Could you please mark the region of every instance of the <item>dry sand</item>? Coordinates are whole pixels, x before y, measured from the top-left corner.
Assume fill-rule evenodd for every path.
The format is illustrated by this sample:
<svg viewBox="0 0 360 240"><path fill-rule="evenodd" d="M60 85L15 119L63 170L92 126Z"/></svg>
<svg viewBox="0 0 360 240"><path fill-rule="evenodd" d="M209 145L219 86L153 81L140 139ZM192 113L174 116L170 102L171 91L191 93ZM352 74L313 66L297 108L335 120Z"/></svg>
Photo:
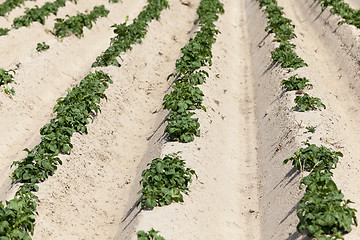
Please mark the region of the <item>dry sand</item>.
<svg viewBox="0 0 360 240"><path fill-rule="evenodd" d="M208 111L195 111L201 125L201 137L188 144L166 142L163 135L164 127L163 121L167 112L161 109L162 98L169 90L170 82L166 81L167 74L172 73L181 48L186 44L197 28L192 24L196 18L196 9L200 1L170 0L170 8L162 12L161 19L150 24L148 33L142 44L134 46L133 50L123 54L120 68L113 67L103 68L115 81L106 92L109 100L102 102L102 111L89 126L89 135L75 134L72 140L74 148L70 156L61 156L64 163L53 176L40 185L38 212L34 240L52 239L136 239L136 231L155 228L167 239L237 239L290 240L307 238L296 233L296 206L303 193L297 188L302 174L296 174L290 165L283 166L282 161L293 153L309 135L304 128L310 125L317 126L311 141L345 153L334 173L336 182L347 198L356 202L352 205L360 210L360 192L355 181L360 171L359 157L360 105L359 48L360 30L344 24L338 27L339 17L330 15L328 9L321 13L321 7L312 0L279 0L279 4L296 26L296 51L310 66L296 71L301 75L309 78L314 87L309 93L322 99L327 106L326 110L303 113L292 113L294 93L282 93L280 81L290 74L277 66L273 66L270 53L275 47L272 36L265 33L266 19L256 0L223 0L225 12L216 24L221 32L213 46L213 66L209 69L210 77L201 88L205 92L204 104ZM50 120L56 99L65 95L67 89L78 83L91 70L90 66L97 56L108 47L113 23L122 23L127 15L132 19L139 13L146 2L125 0L121 3L111 4L106 0L92 1L79 0L77 5L70 3L60 10L57 17L76 14L102 4L112 11L107 18L100 18L91 30L85 30L83 38L70 37L58 42L46 29L52 29L56 16L50 16L44 26L36 22L30 27L11 31L8 36L0 37L1 54L0 67L16 69L16 96L12 99L0 93L0 171L1 195L3 200L12 198L15 188L10 188L10 164L26 155L21 149L34 147L40 140L39 129ZM141 172L153 158L180 151L188 166L196 170L199 177L190 187L191 191L183 203L177 203L150 211L140 211L136 208L124 219L126 215L139 198L137 194ZM6 17L0 17L0 27L10 26L13 19L22 14L25 8L43 4L44 0L29 1ZM43 41L50 45L50 50L37 54L36 43ZM348 240L360 239L359 227L344 237Z"/></svg>

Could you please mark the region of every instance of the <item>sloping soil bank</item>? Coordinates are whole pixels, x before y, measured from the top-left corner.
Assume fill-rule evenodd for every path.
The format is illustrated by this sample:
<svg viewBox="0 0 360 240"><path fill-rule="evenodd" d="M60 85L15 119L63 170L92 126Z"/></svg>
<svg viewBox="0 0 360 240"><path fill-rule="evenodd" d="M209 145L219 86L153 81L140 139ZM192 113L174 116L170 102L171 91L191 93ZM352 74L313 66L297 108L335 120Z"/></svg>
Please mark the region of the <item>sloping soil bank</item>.
<svg viewBox="0 0 360 240"><path fill-rule="evenodd" d="M359 100L359 30L347 25L338 26L339 17L330 15L327 9L321 13L321 7L312 0L296 1L279 0L279 5L284 7L285 16L293 20L297 37L294 41L297 53L308 63L309 67L300 69L296 72L308 78L314 87L309 93L322 99L326 106L326 110L301 113L290 111L296 94L290 93L283 93L280 87L280 81L288 76L286 72L271 62L270 52L276 46L272 41L272 35L268 36L263 30L266 25L266 20L256 1L248 0L248 14L250 34L252 38L253 65L258 133L258 152L260 179L260 210L262 239L306 239L306 236L296 233L296 226L298 222L296 211L297 204L303 193L298 188L302 174L297 174L290 166L283 166L281 161L291 156L307 138L311 136L311 143L321 144L333 150L343 152L344 156L335 171L335 181L344 194L346 199L350 199L356 202L352 207L358 208L360 199L359 191L352 179L356 179L359 169L358 157L360 152L356 147L360 143L358 130L360 125ZM349 234L344 239L358 239L360 235L357 227ZM312 135L306 132L305 126L316 126L316 133Z"/></svg>

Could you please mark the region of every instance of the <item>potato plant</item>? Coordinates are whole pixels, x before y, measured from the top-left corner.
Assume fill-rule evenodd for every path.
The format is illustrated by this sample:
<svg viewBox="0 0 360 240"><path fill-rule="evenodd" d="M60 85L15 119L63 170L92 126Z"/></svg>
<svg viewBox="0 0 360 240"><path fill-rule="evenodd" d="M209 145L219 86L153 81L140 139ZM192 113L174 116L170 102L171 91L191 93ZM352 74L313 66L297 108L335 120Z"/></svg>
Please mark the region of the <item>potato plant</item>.
<svg viewBox="0 0 360 240"><path fill-rule="evenodd" d="M13 73L14 75L15 71L11 69L9 70L7 70L0 68L0 87L4 86L4 89L0 90L3 91L10 96L11 96L15 95L15 91L13 87L11 88L7 85L10 83L15 83Z"/></svg>
<svg viewBox="0 0 360 240"><path fill-rule="evenodd" d="M338 188L332 179L333 175L331 171L335 169L340 157L344 157L341 152L334 152L323 146L319 147L314 144L310 144L305 141L306 148L301 148L294 154L295 156L284 160L284 164L291 162L296 169L300 171L306 171L310 173L300 181L300 188L306 187L304 196L301 199L297 208L297 215L299 219L297 230L301 233L306 231L308 236L321 240L343 239L343 235L351 231L351 225L354 224L357 226L356 210L347 206L352 202L349 200L344 200L344 196Z"/></svg>
<svg viewBox="0 0 360 240"><path fill-rule="evenodd" d="M182 193L188 194L189 190L188 186L192 181L192 177L194 174L197 178L195 171L189 168L185 168L185 161L178 155L179 153L167 154L163 159L159 158L153 159L151 163L148 164L149 168L142 171L142 178L140 182L142 189L138 193L143 195L139 203L142 208L151 209L157 206L163 206L171 204L173 202L183 202L183 198Z"/></svg>
<svg viewBox="0 0 360 240"><path fill-rule="evenodd" d="M300 90L302 90L306 88L312 88L313 86L313 85L308 83L309 81L308 79L304 77L302 78L298 77L297 74L296 74L287 79L282 80L281 85L282 83L282 88L287 91Z"/></svg>
<svg viewBox="0 0 360 240"><path fill-rule="evenodd" d="M0 36L7 35L10 30L11 29L5 28L0 28Z"/></svg>
<svg viewBox="0 0 360 240"><path fill-rule="evenodd" d="M138 231L137 234L137 240L164 240L166 239L159 235L158 234L159 231L156 231L152 228L151 230L147 232L143 231Z"/></svg>
<svg viewBox="0 0 360 240"><path fill-rule="evenodd" d="M51 47L44 42L41 43L37 43L36 51L37 50L39 52L45 51L49 49Z"/></svg>
<svg viewBox="0 0 360 240"><path fill-rule="evenodd" d="M326 109L326 106L322 103L320 99L315 97L312 97L306 93L303 93L305 94L301 96L297 96L294 100L294 101L296 104L292 109L296 111L303 112L311 110L315 110L319 108L323 108Z"/></svg>
<svg viewBox="0 0 360 240"><path fill-rule="evenodd" d="M109 12L103 5L100 6L95 6L91 12L89 14L79 13L75 16L68 16L67 14L67 20L59 18L55 19L56 22L54 26L54 35L57 37L63 38L69 36L73 33L76 37L81 38L83 35L83 28L86 27L89 29L91 29L93 25L99 17L106 17Z"/></svg>

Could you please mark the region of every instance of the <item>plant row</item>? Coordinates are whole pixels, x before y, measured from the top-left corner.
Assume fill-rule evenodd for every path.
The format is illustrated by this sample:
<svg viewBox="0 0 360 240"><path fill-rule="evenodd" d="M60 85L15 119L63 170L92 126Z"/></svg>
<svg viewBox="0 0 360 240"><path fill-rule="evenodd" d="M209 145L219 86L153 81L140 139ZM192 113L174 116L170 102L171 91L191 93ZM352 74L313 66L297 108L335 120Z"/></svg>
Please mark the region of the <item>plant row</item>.
<svg viewBox="0 0 360 240"><path fill-rule="evenodd" d="M275 41L280 45L271 52L272 59L276 62L280 64L282 68L286 68L290 70L295 70L299 68L307 66L303 59L296 54L294 50L296 46L289 41L296 37L295 32L294 34L295 25L292 24L292 20L284 17L283 8L278 5L276 0L258 0L260 4L260 7L265 7L265 13L267 14L268 24L265 30L270 34L274 34ZM319 98L311 97L307 93L296 97L294 101L297 104L292 108L297 111L303 111L314 110L318 108L326 108ZM307 87L312 87L312 84L306 84L310 81L305 78L300 78L296 74L282 81L282 86L285 91L298 90L303 90Z"/></svg>
<svg viewBox="0 0 360 240"><path fill-rule="evenodd" d="M26 27L30 25L30 24L34 22L38 22L42 24L43 26L45 23L45 19L51 14L56 15L60 7L64 7L66 5L66 1L69 1L77 3L77 0L56 0L53 2L47 2L42 6L41 7L35 6L36 7L30 9L26 9L25 14L25 15L15 18L13 21L12 27L16 29L20 28L25 26Z"/></svg>
<svg viewBox="0 0 360 240"><path fill-rule="evenodd" d="M36 22L40 22L43 26L45 23L46 17L47 17L51 14L52 14L56 15L60 7L64 7L66 5L66 1L71 1L77 3L77 0L57 0L53 2L47 2L42 6L40 7L36 6L33 8L27 8L24 15L16 18L13 21L12 27L16 29L17 29L21 27L28 27L31 23ZM0 36L5 35L7 35L10 30L9 28L0 28Z"/></svg>
<svg viewBox="0 0 360 240"><path fill-rule="evenodd" d="M214 23L218 18L218 14L224 13L223 5L217 0L202 0L197 10L198 20L194 23L200 25L200 30L196 33L195 37L190 39L188 44L181 49L183 56L176 61L176 72L168 76L168 78L175 77L172 93L164 95L163 108L171 111L166 119L167 125L165 130L168 134L168 140L183 142L190 142L194 140L194 136L199 136L199 124L197 118L191 118L195 113L190 111L201 108L206 110L202 103L203 92L196 86L204 83L206 79L209 75L206 71L199 68L212 65L212 55L211 51L212 45L216 40L216 36L219 32L216 28ZM189 190L188 186L192 181L192 177L197 176L194 170L185 167L185 161L180 158L179 153L168 154L163 158L155 158L148 164L149 168L142 171L142 178L140 182L142 189L138 192L142 197L138 204L144 209L152 209L157 206L162 206L169 205L173 202L183 202L183 197L182 193L188 194ZM157 231L153 229L148 233L141 231L137 232L138 239L153 239L164 240L164 238L157 235Z"/></svg>
<svg viewBox="0 0 360 240"><path fill-rule="evenodd" d="M284 164L291 162L296 169L301 172L305 171L310 173L300 181L300 190L305 186L305 193L299 203L297 210L297 214L299 221L297 228L298 232L307 231L308 237L314 237L319 240L343 239L343 235L351 231L351 225L354 224L357 226L356 210L348 206L349 203L354 203L349 200L344 200L344 196L338 188L332 178L333 176L332 169L335 169L340 157L344 157L341 152L335 152L330 150L324 146L319 147L314 144L305 143L306 147L298 150L293 157L284 160Z"/></svg>
<svg viewBox="0 0 360 240"><path fill-rule="evenodd" d="M16 193L14 199L6 201L6 205L0 204L0 239L31 239L29 234L33 235L36 210L36 202L37 198L34 193L38 190L37 183L43 182L57 170L58 165L62 164L58 154L70 154L72 148L71 137L75 132L83 133L87 133L87 125L100 110L99 104L101 99L106 98L104 91L112 81L108 75L101 71L97 71L94 73L90 73L81 81L79 85L68 91L67 97L58 99L53 111L57 114L53 119L40 130L41 138L41 142L31 150L25 149L27 156L20 161L16 161L11 165L17 167L11 175L12 183L20 183L20 188Z"/></svg>
<svg viewBox="0 0 360 240"><path fill-rule="evenodd" d="M353 25L357 28L360 28L360 10L354 9L353 9L348 5L350 4L345 3L344 0L318 0L321 4L323 10L327 8L327 7L331 7L330 11L332 14L336 14L342 17L344 20L340 21L339 24L347 23L348 24Z"/></svg>
<svg viewBox="0 0 360 240"><path fill-rule="evenodd" d="M111 38L110 47L104 51L101 55L97 57L95 62L92 65L92 67L103 67L113 65L119 67L120 65L117 59L121 53L128 50L132 50L132 45L136 43L141 43L143 38L145 37L148 30L148 24L154 19L158 20L160 16L161 11L169 7L167 0L148 0L148 3L133 22L133 23L128 25L126 19L125 23L119 24L115 24L111 27L115 27L114 32L117 35L113 38Z"/></svg>
<svg viewBox="0 0 360 240"><path fill-rule="evenodd" d="M103 5L99 6L95 6L91 12L89 14L79 13L75 16L68 16L67 14L67 20L59 18L55 19L56 22L54 26L54 34L56 37L60 37L62 38L70 35L73 34L79 38L83 37L83 30L84 26L88 28L89 29L91 29L93 25L99 17L106 17L109 12Z"/></svg>
<svg viewBox="0 0 360 240"><path fill-rule="evenodd" d="M199 24L201 28L196 34L194 38L191 38L187 45L181 49L182 57L176 61L176 72L169 75L168 79L175 76L173 88L174 90L170 93L165 95L163 101L163 108L171 111L166 119L167 125L165 129L168 139L172 141L187 142L193 141L195 136L200 136L200 125L197 118L193 118L194 113L193 110L198 109L202 109L206 111L206 109L202 104L204 94L198 86L204 83L209 74L201 67L212 65L212 53L211 51L212 45L216 40L216 36L219 32L216 28L214 23L218 18L218 14L224 13L223 5L217 0L202 0L197 11L199 18L195 23Z"/></svg>

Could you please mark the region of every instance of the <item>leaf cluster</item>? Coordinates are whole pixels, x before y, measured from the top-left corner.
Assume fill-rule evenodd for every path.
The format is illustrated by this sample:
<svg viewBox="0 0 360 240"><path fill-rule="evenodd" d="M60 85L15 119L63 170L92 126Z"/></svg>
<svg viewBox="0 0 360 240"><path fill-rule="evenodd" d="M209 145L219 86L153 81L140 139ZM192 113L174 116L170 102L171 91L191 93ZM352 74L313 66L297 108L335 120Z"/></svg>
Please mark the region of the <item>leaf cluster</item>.
<svg viewBox="0 0 360 240"><path fill-rule="evenodd" d="M348 200L344 200L344 196L338 188L332 179L332 174L329 170L323 171L316 171L302 179L301 184L306 186L306 191L302 199L300 200L298 208L297 215L300 221L298 224L297 229L300 233L307 229L308 235L320 240L331 239L344 239L342 235L351 231L351 225L353 224L358 225L356 215L356 209L351 208L347 205L354 202Z"/></svg>
<svg viewBox="0 0 360 240"><path fill-rule="evenodd" d="M296 75L298 74L296 74L287 79L282 80L281 85L282 83L282 88L287 91L300 90L302 90L306 88L307 87L312 88L313 86L314 85L307 83L310 81L305 77L301 78Z"/></svg>
<svg viewBox="0 0 360 240"><path fill-rule="evenodd" d="M166 239L159 235L158 234L159 231L156 231L152 228L151 230L147 232L143 231L138 231L137 234L137 240L164 240Z"/></svg>
<svg viewBox="0 0 360 240"><path fill-rule="evenodd" d="M48 45L44 42L40 43L37 43L36 51L37 50L39 52L48 50L50 47L49 45Z"/></svg>
<svg viewBox="0 0 360 240"><path fill-rule="evenodd" d="M173 202L183 202L183 198L182 193L188 194L189 190L188 186L192 181L192 177L194 174L197 178L195 171L189 168L185 168L185 162L178 154L180 153L174 153L165 156L163 159L159 158L153 159L151 163L148 164L149 168L142 171L142 179L140 182L142 189L138 193L143 195L139 203L143 208L152 209L157 206L163 206L171 204Z"/></svg>
<svg viewBox="0 0 360 240"><path fill-rule="evenodd" d="M92 67L103 67L112 65L120 67L120 64L117 59L121 53L132 49L132 45L136 43L141 43L143 38L145 37L148 30L148 23L154 19L159 20L161 11L169 7L168 0L148 0L148 3L140 13L136 19L134 19L132 24L128 25L127 20L123 23L118 25L117 24L113 25L114 29L115 37L111 39L110 47L103 52L100 56L97 57L95 62L92 65Z"/></svg>
<svg viewBox="0 0 360 240"><path fill-rule="evenodd" d="M4 90L1 91L3 91L10 96L15 95L15 91L13 87L12 88L8 87L8 84L11 83L15 83L13 73L14 75L15 71L11 69L9 70L7 70L0 68L0 87L3 86L4 86Z"/></svg>
<svg viewBox="0 0 360 240"><path fill-rule="evenodd" d="M70 88L66 97L58 99L53 111L57 115L50 122L41 128L40 133L42 135L41 142L31 150L25 149L28 154L25 158L20 161L16 161L11 165L17 167L11 175L13 182L32 183L38 183L43 181L54 174L59 164L62 164L61 160L57 157L60 153L69 155L72 148L71 139L74 132L87 133L87 129L86 125L92 120L100 110L100 100L106 98L104 91L108 87L108 83L112 83L110 77L102 71L97 71L94 73L90 73L80 82L79 86L74 87L71 91Z"/></svg>
<svg viewBox="0 0 360 240"><path fill-rule="evenodd" d="M349 203L353 203L349 200L343 200L344 196L338 188L332 178L332 169L335 169L340 157L344 157L341 152L332 151L323 146L319 147L314 144L310 144L305 141L306 148L301 148L295 153L293 157L284 160L284 164L291 162L296 169L300 171L307 171L311 173L300 181L300 189L306 186L305 194L299 203L297 210L297 215L299 219L297 230L301 233L306 230L308 235L319 240L343 239L342 235L351 231L351 225L354 224L357 226L357 220L355 214L356 210L348 206Z"/></svg>
<svg viewBox="0 0 360 240"><path fill-rule="evenodd" d="M17 29L24 26L27 27L33 22L38 22L44 25L46 17L52 14L56 15L60 7L64 7L66 5L66 1L71 1L76 3L77 0L57 0L53 2L47 2L42 6L41 7L35 6L36 7L29 9L28 7L25 11L25 15L15 18L13 21L12 27L16 29Z"/></svg>
<svg viewBox="0 0 360 240"><path fill-rule="evenodd" d="M7 35L10 30L11 29L5 28L0 28L0 36Z"/></svg>
<svg viewBox="0 0 360 240"><path fill-rule="evenodd" d="M297 104L291 109L301 112L312 110L319 108L323 107L322 108L326 109L326 106L322 103L320 99L316 97L312 97L306 93L304 93L304 94L295 98L294 101Z"/></svg>
<svg viewBox="0 0 360 240"><path fill-rule="evenodd" d="M14 198L8 201L7 200L4 206L1 202L0 205L0 239L7 240L32 240L28 233L33 234L34 232L35 214L38 214L36 209L37 205L36 200L38 199L32 192L38 192L38 186L33 184L23 184L16 193Z"/></svg>
<svg viewBox="0 0 360 240"><path fill-rule="evenodd" d="M4 16L8 13L10 12L17 7L23 4L27 0L7 0L1 4L0 5L0 16Z"/></svg>
<svg viewBox="0 0 360 240"><path fill-rule="evenodd" d="M339 160L339 157L343 157L343 154L340 152L334 152L330 150L324 146L319 147L314 144L309 144L307 141L303 143L308 147L302 148L295 152L293 157L285 159L283 162L283 164L290 162L292 162L292 164L297 170L302 171L313 171L330 170L335 168Z"/></svg>
<svg viewBox="0 0 360 240"><path fill-rule="evenodd" d="M197 118L191 118L195 114L191 110L200 109L207 110L202 104L204 94L196 85L203 84L209 75L205 70L200 70L201 67L212 65L212 45L216 40L216 36L219 32L216 28L214 22L218 20L218 15L224 13L223 4L216 0L202 0L197 11L199 18L196 22L200 25L200 30L196 33L195 37L190 39L189 43L181 49L182 56L176 62L176 73L170 74L168 78L175 77L173 88L175 90L164 96L163 103L163 108L170 110L169 115L166 120L168 124L164 131L168 134L168 139L172 141L189 142L193 141L195 136L200 136L200 125Z"/></svg>
<svg viewBox="0 0 360 240"><path fill-rule="evenodd" d="M352 9L349 4L345 3L344 0L318 0L321 4L322 8L324 9L330 6L331 7L330 11L332 14L336 14L342 17L344 20L339 22L339 24L347 23L348 24L353 25L357 28L360 28L360 10L358 9Z"/></svg>
<svg viewBox="0 0 360 240"><path fill-rule="evenodd" d="M75 16L71 16L67 15L67 20L59 18L55 19L56 22L54 26L54 33L56 37L60 37L63 38L73 34L79 38L83 37L83 30L84 26L88 28L89 29L91 29L93 25L99 17L106 17L109 12L103 5L100 6L95 6L91 12L89 14L79 13Z"/></svg>

